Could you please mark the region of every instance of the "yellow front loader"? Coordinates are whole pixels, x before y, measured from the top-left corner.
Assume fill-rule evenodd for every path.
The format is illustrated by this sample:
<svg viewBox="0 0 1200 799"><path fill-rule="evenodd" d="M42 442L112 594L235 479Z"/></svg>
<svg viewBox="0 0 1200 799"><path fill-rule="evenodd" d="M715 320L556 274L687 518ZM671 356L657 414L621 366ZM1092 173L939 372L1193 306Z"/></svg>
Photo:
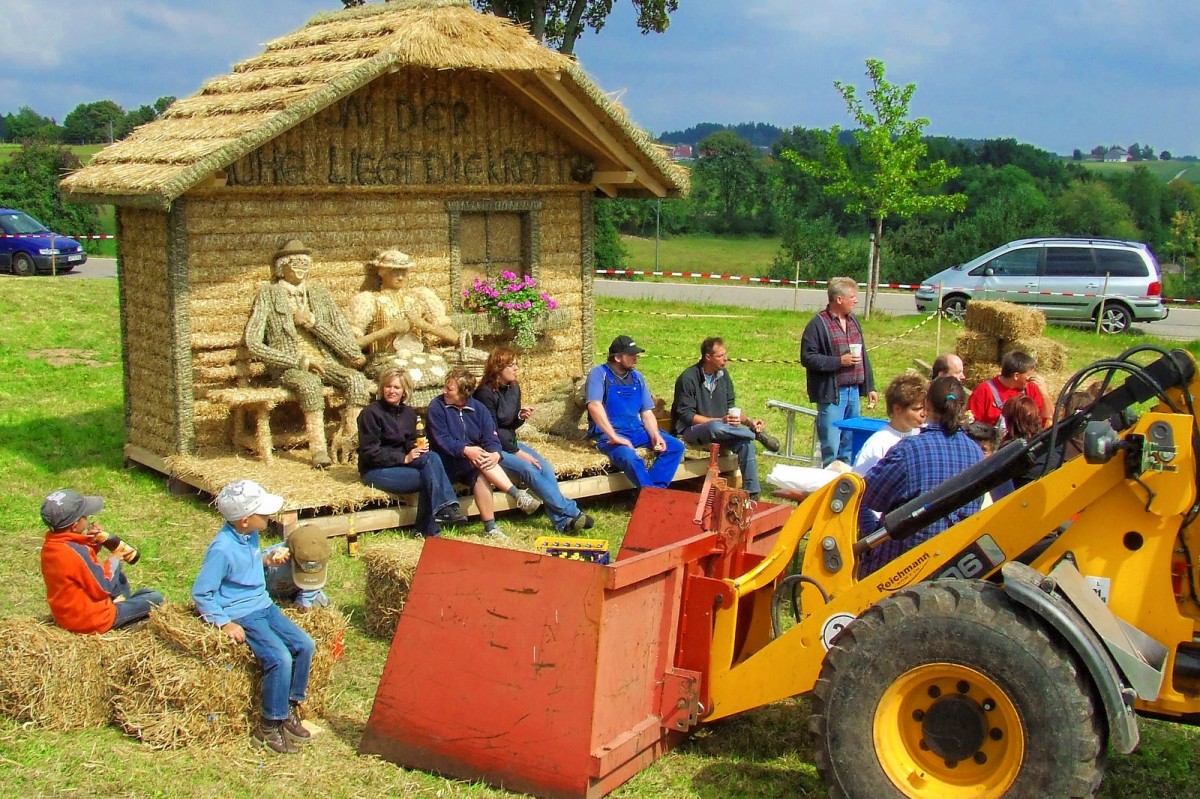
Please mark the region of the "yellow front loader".
<svg viewBox="0 0 1200 799"><path fill-rule="evenodd" d="M856 475L842 476L794 509L759 502L711 477L702 496L649 488L641 494L616 563L602 565L434 539L427 543L401 617L361 748L396 762L550 797L601 797L675 745L699 725L811 691L820 767L834 797L943 799L1090 796L1099 784L1107 752L1128 753L1138 745L1137 713L1194 723L1200 719L1200 589L1198 585L1196 363L1186 351L1137 348L1083 370L1065 386L1055 424L1036 438L1010 445L951 480L883 516L879 531L860 539L857 521L865 483ZM1085 452L860 579L861 555L884 540L904 538L1008 480L1072 438ZM1069 416L1063 411L1068 392L1092 380L1104 382L1099 401Z"/></svg>

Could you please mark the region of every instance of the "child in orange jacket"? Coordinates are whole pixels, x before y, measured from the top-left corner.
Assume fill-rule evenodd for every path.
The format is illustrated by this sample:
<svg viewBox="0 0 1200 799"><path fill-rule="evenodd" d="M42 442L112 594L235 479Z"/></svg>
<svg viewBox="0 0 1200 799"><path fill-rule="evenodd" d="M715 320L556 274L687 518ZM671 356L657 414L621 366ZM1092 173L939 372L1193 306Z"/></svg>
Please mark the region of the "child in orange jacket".
<svg viewBox="0 0 1200 799"><path fill-rule="evenodd" d="M41 566L51 612L59 626L79 634L102 633L147 617L152 608L164 602L161 594L148 588L133 592L122 569L123 562L136 561L136 551L115 536L104 533L90 518L104 507L104 500L97 496L84 496L71 489L60 489L47 496L41 508L41 516L48 529L41 552ZM113 553L101 561L100 554L102 546Z"/></svg>

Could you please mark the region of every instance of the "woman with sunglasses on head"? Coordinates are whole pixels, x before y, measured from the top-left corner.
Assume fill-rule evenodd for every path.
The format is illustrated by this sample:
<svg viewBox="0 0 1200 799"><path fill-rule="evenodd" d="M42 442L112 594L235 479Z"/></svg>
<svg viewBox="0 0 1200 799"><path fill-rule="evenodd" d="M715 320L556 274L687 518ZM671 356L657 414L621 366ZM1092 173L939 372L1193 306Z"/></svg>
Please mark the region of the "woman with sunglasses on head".
<svg viewBox="0 0 1200 799"><path fill-rule="evenodd" d="M554 469L541 454L528 445L518 441L516 432L532 414L534 408L521 405L521 389L517 377L519 369L518 356L514 348L503 345L492 350L485 365L482 380L473 395L490 413L495 423L501 444L500 466L510 478L527 486L530 492L543 501L547 515L558 533L573 533L591 528L595 520L580 510L575 501L562 496Z"/></svg>

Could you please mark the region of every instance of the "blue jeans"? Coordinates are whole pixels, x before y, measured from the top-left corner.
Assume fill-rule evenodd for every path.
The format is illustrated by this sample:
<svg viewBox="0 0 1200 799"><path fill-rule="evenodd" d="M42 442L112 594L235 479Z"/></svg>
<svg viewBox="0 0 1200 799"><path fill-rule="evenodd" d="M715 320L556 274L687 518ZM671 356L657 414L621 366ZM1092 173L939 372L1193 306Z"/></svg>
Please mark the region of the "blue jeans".
<svg viewBox="0 0 1200 799"><path fill-rule="evenodd" d="M744 425L730 425L719 419L715 419L708 422L693 425L682 434L681 439L689 444L707 447L714 443L720 444L722 449L734 452L737 456L745 490L755 495L761 491L757 468L757 458L755 446L756 435L753 429Z"/></svg>
<svg viewBox="0 0 1200 799"><path fill-rule="evenodd" d="M113 625L113 630L148 617L153 608L163 603L164 599L159 592L149 589L140 589L135 592L125 593L125 600L115 603L116 615ZM125 583L126 592L129 584Z"/></svg>
<svg viewBox="0 0 1200 799"><path fill-rule="evenodd" d="M859 416L860 396L858 385L839 387L837 403L818 403L817 432L820 444L823 467L838 459L850 465L853 447L851 431L838 428L835 422Z"/></svg>
<svg viewBox="0 0 1200 799"><path fill-rule="evenodd" d="M540 465L540 469L522 459L515 454L506 451L502 452L500 465L513 481L522 483L535 495L542 500L547 515L550 519L556 531L562 532L568 529L572 520L579 516L581 512L575 501L564 497L559 487L554 469L545 459L531 447L518 442L519 449L535 458Z"/></svg>
<svg viewBox="0 0 1200 799"><path fill-rule="evenodd" d="M269 607L234 620L244 629L247 643L259 661L263 671L262 696L262 714L265 719L275 721L287 719L289 711L289 702L303 702L306 695L315 643L311 637L283 614L279 607L272 603Z"/></svg>
<svg viewBox="0 0 1200 799"><path fill-rule="evenodd" d="M415 526L423 536L432 537L440 534L441 526L434 518L434 513L451 504L457 504L458 498L438 453L431 451L406 465L372 469L361 476L362 482L393 494L418 493L418 502Z"/></svg>
<svg viewBox="0 0 1200 799"><path fill-rule="evenodd" d="M653 464L648 470L642 458L634 448L612 445L606 435L601 434L597 441L597 448L611 459L613 464L623 472L637 489L645 486L667 488L683 459L685 448L683 443L669 434L659 431L666 445L666 450L657 454ZM616 430L620 435L630 440L634 447L647 447L650 443L649 434L642 428L635 430Z"/></svg>

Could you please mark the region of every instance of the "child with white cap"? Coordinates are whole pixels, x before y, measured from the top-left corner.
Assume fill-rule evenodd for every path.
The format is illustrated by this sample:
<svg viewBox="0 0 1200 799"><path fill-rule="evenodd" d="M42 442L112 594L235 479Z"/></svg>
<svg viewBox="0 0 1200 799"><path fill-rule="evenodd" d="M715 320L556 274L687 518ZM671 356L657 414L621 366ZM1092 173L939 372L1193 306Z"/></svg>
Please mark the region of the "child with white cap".
<svg viewBox="0 0 1200 799"><path fill-rule="evenodd" d="M254 740L277 752L291 754L298 752L295 742L307 742L311 735L301 722L297 708L305 699L315 645L313 639L283 614L267 593L263 568L284 563L291 555L285 546L263 554L258 536L284 505L283 497L266 492L259 484L249 480L237 480L223 487L216 497L216 506L226 522L209 546L192 589L192 597L203 619L217 626L238 643L248 643L263 668L262 718L252 734Z"/></svg>

